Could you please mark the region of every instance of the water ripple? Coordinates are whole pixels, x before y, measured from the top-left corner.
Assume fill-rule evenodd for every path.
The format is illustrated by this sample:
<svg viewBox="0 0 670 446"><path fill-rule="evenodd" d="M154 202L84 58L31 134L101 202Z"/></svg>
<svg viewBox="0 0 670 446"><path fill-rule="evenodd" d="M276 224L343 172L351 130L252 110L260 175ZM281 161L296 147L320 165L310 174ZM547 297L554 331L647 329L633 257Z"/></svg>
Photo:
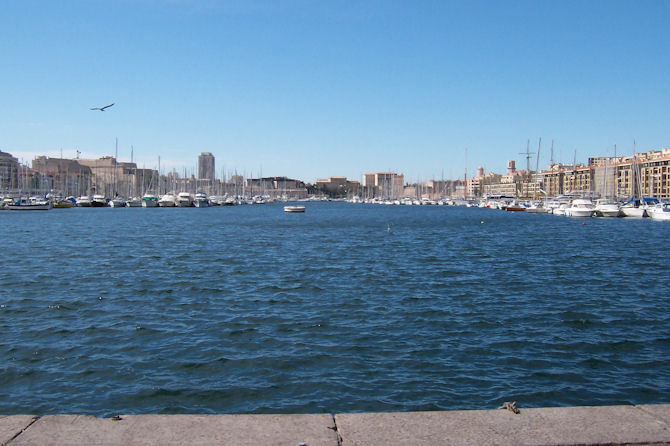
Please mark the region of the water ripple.
<svg viewBox="0 0 670 446"><path fill-rule="evenodd" d="M569 405L667 403L670 392L670 335L668 255L661 242L670 234L670 225L651 225L642 220L594 219L585 227L577 220L538 215L513 215L489 210L442 207L357 206L337 203L315 203L302 215L285 215L278 204L194 211L189 209L82 209L56 210L32 216L1 212L6 259L0 272L0 372L0 413L86 413L105 416L117 413L237 413L431 410L496 407L504 400L515 400L523 407Z"/></svg>

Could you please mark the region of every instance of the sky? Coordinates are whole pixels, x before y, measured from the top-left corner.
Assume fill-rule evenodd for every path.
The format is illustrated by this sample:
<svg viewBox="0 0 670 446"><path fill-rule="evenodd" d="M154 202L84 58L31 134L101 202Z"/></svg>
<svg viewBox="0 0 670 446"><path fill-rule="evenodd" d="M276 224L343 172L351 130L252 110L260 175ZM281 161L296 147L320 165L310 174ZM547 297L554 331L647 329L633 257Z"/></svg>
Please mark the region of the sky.
<svg viewBox="0 0 670 446"><path fill-rule="evenodd" d="M38 155L91 158L118 153L119 161L134 161L141 167L158 169L190 174L196 171L198 154L210 151L216 158L216 175L287 176L309 182L335 175L359 180L365 172L392 171L405 174L405 182L461 178L480 167L503 174L508 160L516 160L517 168L525 168L527 144L533 153L530 168L549 164L552 141L555 162L586 162L589 156L628 154L670 147L670 1L559 1L231 0L67 0L61 1L9 0L0 2L0 149L28 162ZM104 112L89 109L115 103Z"/></svg>

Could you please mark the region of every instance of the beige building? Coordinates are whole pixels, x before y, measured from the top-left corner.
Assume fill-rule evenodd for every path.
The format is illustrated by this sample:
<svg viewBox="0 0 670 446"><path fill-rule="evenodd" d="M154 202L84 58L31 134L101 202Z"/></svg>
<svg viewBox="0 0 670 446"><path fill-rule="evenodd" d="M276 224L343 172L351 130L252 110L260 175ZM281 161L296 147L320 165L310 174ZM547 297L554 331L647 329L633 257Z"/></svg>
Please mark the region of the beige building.
<svg viewBox="0 0 670 446"><path fill-rule="evenodd" d="M564 194L583 194L595 196L623 198L635 196L647 196L659 198L670 198L670 149L666 149L627 156L613 157L597 157L589 158L588 165L566 165L558 164L551 166L546 170L535 174L536 181L549 196L554 196Z"/></svg>
<svg viewBox="0 0 670 446"><path fill-rule="evenodd" d="M363 187L366 198L378 197L384 199L400 198L403 195L404 175L392 172L379 172L377 173L366 173L363 177Z"/></svg>

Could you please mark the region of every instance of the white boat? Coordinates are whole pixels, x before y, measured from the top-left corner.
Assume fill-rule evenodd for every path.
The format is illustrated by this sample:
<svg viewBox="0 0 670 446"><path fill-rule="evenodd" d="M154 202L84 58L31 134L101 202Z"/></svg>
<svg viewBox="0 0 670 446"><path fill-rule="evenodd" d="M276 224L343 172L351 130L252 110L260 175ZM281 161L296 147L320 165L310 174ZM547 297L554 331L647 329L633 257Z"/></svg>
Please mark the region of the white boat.
<svg viewBox="0 0 670 446"><path fill-rule="evenodd" d="M648 209L647 208L647 212L652 219L657 220L670 220L670 203L659 203L652 207Z"/></svg>
<svg viewBox="0 0 670 446"><path fill-rule="evenodd" d="M142 207L142 201L140 198L134 197L136 198L131 198L127 200L126 199L125 205L126 203L126 207Z"/></svg>
<svg viewBox="0 0 670 446"><path fill-rule="evenodd" d="M126 205L126 200L117 197L112 199L108 202L109 207L119 208L120 207L125 207Z"/></svg>
<svg viewBox="0 0 670 446"><path fill-rule="evenodd" d="M155 195L148 193L147 193L142 196L141 202L141 206L144 208L153 208L158 206L158 199Z"/></svg>
<svg viewBox="0 0 670 446"><path fill-rule="evenodd" d="M107 201L104 195L96 194L92 196L91 203L91 207L106 207L107 205Z"/></svg>
<svg viewBox="0 0 670 446"><path fill-rule="evenodd" d="M193 205L196 207L200 208L209 207L210 203L210 201L205 193L199 192L201 193L196 193L193 201Z"/></svg>
<svg viewBox="0 0 670 446"><path fill-rule="evenodd" d="M569 217L592 217L595 212L595 205L588 199L575 199L568 208L565 209L565 215Z"/></svg>
<svg viewBox="0 0 670 446"><path fill-rule="evenodd" d="M90 196L82 196L77 199L76 200L76 205L79 207L91 207L91 201L92 201Z"/></svg>
<svg viewBox="0 0 670 446"><path fill-rule="evenodd" d="M622 212L625 217L635 217L640 218L649 216L649 210L657 203L657 199L643 198L633 198L620 207Z"/></svg>
<svg viewBox="0 0 670 446"><path fill-rule="evenodd" d="M600 199L596 201L595 207L596 215L600 217L619 217L621 214L621 210L620 205L616 202L612 200L604 199Z"/></svg>
<svg viewBox="0 0 670 446"><path fill-rule="evenodd" d="M547 208L545 207L543 202L533 202L526 208L526 212L531 213L547 213Z"/></svg>
<svg viewBox="0 0 670 446"><path fill-rule="evenodd" d="M176 203L175 204L176 198L173 194L164 194L158 201L159 208L160 207L175 207Z"/></svg>
<svg viewBox="0 0 670 446"><path fill-rule="evenodd" d="M299 205L287 205L289 206L284 206L284 212L289 213L304 213L305 211L305 206Z"/></svg>
<svg viewBox="0 0 670 446"><path fill-rule="evenodd" d="M193 198L190 193L186 192L180 192L177 197L175 201L175 205L178 207L192 207L193 205Z"/></svg>
<svg viewBox="0 0 670 446"><path fill-rule="evenodd" d="M23 198L6 205L5 208L8 210L47 210L51 209L51 203L36 202L38 201Z"/></svg>

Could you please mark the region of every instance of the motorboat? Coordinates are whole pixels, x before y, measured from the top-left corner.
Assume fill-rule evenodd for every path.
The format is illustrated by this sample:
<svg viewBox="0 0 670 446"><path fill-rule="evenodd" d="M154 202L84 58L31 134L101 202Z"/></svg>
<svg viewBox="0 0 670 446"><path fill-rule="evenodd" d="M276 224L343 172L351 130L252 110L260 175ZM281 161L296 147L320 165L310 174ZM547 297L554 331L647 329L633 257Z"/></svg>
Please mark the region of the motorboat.
<svg viewBox="0 0 670 446"><path fill-rule="evenodd" d="M124 207L126 206L126 200L123 199L118 197L115 197L109 201L108 205L115 208Z"/></svg>
<svg viewBox="0 0 670 446"><path fill-rule="evenodd" d="M126 203L126 207L142 207L142 201L140 198L134 197L136 198L131 198L127 200L126 199L125 205Z"/></svg>
<svg viewBox="0 0 670 446"><path fill-rule="evenodd" d="M505 207L505 211L510 212L522 212L526 211L526 207L518 201L514 200Z"/></svg>
<svg viewBox="0 0 670 446"><path fill-rule="evenodd" d="M658 201L657 199L644 197L642 198L632 198L621 206L621 211L625 217L637 217L639 218L648 216L648 212Z"/></svg>
<svg viewBox="0 0 670 446"><path fill-rule="evenodd" d="M5 204L5 209L10 210L48 210L52 207L50 202L40 202L33 200L25 198L21 198L11 203L6 205Z"/></svg>
<svg viewBox="0 0 670 446"><path fill-rule="evenodd" d="M616 202L612 200L604 199L600 199L596 201L595 207L596 215L600 217L619 217L621 214L621 210L620 205Z"/></svg>
<svg viewBox="0 0 670 446"><path fill-rule="evenodd" d="M141 202L141 206L144 208L153 208L158 206L158 199L155 195L148 193L147 193L142 196Z"/></svg>
<svg viewBox="0 0 670 446"><path fill-rule="evenodd" d="M158 201L159 208L160 207L175 207L176 203L176 197L172 194L164 194Z"/></svg>
<svg viewBox="0 0 670 446"><path fill-rule="evenodd" d="M77 199L76 200L76 205L79 207L91 207L92 205L92 200L90 196L82 196Z"/></svg>
<svg viewBox="0 0 670 446"><path fill-rule="evenodd" d="M590 199L574 199L569 207L565 209L565 215L569 217L592 217L595 212L595 206Z"/></svg>
<svg viewBox="0 0 670 446"><path fill-rule="evenodd" d="M304 213L305 211L305 206L301 205L286 205L288 206L284 206L284 212L289 213Z"/></svg>
<svg viewBox="0 0 670 446"><path fill-rule="evenodd" d="M654 206L648 209L647 208L647 212L653 220L670 220L670 203L659 203Z"/></svg>
<svg viewBox="0 0 670 446"><path fill-rule="evenodd" d="M104 195L96 194L92 196L91 203L91 207L106 207L108 204L106 199Z"/></svg>
<svg viewBox="0 0 670 446"><path fill-rule="evenodd" d="M186 192L180 192L177 197L175 201L175 205L178 207L192 207L193 205L193 198L190 193Z"/></svg>
<svg viewBox="0 0 670 446"><path fill-rule="evenodd" d="M210 203L210 201L205 193L199 192L200 193L196 193L193 201L193 205L196 207L200 208L209 207Z"/></svg>
<svg viewBox="0 0 670 446"><path fill-rule="evenodd" d="M531 213L547 213L547 208L545 207L543 202L532 202L531 205L526 208L526 212Z"/></svg>

